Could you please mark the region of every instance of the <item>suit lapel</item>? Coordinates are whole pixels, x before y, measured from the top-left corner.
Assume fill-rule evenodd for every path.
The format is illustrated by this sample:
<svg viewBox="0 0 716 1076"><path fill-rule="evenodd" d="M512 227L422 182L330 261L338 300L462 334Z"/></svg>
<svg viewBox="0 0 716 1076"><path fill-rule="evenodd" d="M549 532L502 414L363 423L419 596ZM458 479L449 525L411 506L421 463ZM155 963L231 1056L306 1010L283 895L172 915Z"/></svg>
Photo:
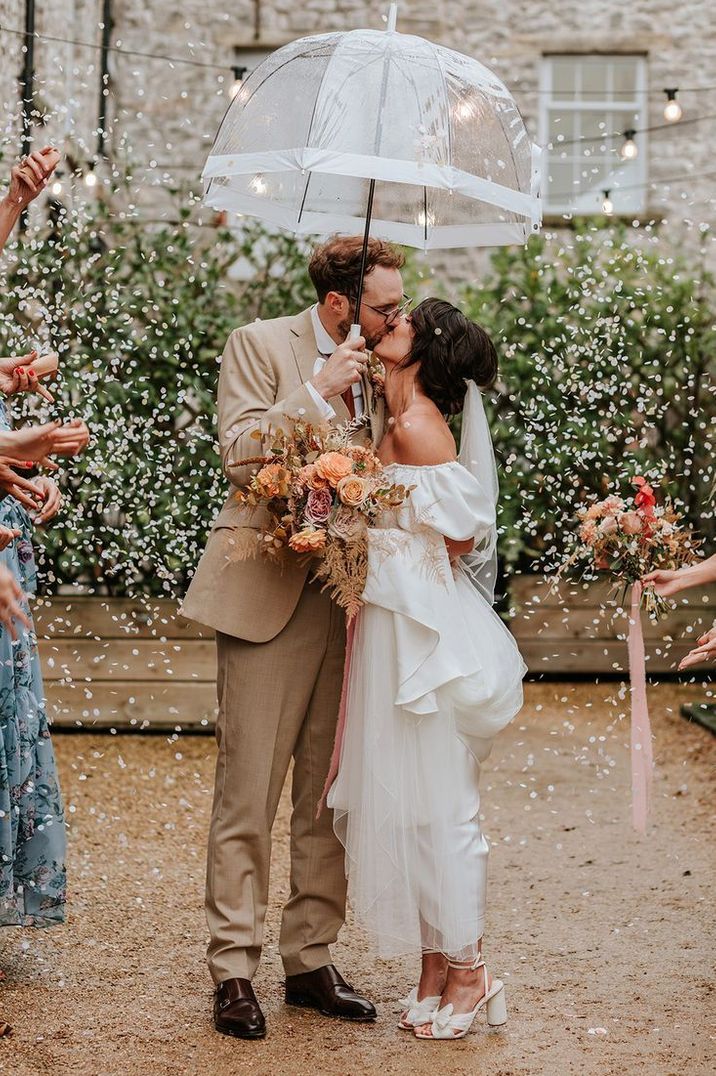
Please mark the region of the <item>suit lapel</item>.
<svg viewBox="0 0 716 1076"><path fill-rule="evenodd" d="M291 327L291 343L300 381L303 384L312 379L316 359L319 354L312 323L310 310L306 310L295 317L294 321ZM336 413L336 425L349 421L350 417L347 407L341 396L335 396L328 401Z"/></svg>

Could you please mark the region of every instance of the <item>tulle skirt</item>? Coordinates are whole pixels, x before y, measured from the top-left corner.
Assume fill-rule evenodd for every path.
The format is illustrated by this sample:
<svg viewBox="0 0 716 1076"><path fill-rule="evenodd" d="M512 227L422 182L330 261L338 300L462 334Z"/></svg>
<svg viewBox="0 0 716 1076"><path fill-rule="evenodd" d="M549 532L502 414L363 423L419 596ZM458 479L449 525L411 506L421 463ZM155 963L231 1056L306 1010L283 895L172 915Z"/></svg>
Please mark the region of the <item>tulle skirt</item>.
<svg viewBox="0 0 716 1076"><path fill-rule="evenodd" d="M489 843L480 829L479 765L489 753L493 737L521 709L524 667L513 638L489 605L461 573L457 573L455 614L464 644L472 649L474 673L454 678L454 661L445 662L447 680L430 694L432 712L421 712L421 700L397 706L400 634L395 613L374 603L363 607L357 624L349 684L347 717L339 772L327 802L334 810L334 829L345 847L349 898L353 911L374 940L378 955L385 958L422 951L439 951L457 960L472 960L484 931ZM440 646L436 647L424 664L432 663L431 684L439 683Z"/></svg>

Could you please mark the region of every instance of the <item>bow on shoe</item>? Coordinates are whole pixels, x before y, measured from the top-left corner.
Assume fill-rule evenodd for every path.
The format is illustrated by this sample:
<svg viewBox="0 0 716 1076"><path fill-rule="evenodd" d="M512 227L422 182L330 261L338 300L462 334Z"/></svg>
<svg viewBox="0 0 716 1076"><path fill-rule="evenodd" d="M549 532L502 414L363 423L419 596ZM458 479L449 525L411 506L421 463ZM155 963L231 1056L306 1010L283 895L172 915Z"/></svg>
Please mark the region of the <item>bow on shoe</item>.
<svg viewBox="0 0 716 1076"><path fill-rule="evenodd" d="M452 1003L448 1003L444 1008L438 1010L433 1019L433 1023L437 1030L444 1031L450 1023L451 1018L454 1012L454 1006Z"/></svg>
<svg viewBox="0 0 716 1076"><path fill-rule="evenodd" d="M399 1000L398 1002L402 1009L411 1009L417 1002L417 987L414 987L407 996Z"/></svg>

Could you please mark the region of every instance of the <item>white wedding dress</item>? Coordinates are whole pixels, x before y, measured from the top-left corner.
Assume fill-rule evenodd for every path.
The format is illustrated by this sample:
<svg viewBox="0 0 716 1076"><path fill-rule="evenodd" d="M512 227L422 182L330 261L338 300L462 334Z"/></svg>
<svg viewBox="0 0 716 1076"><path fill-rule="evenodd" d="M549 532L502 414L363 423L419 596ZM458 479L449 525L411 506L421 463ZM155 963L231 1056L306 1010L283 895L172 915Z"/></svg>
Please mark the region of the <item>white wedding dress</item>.
<svg viewBox="0 0 716 1076"><path fill-rule="evenodd" d="M347 692L346 720L338 774L326 801L334 810L334 829L345 847L349 897L353 911L375 940L378 954L385 959L410 952L439 951L459 961L475 959L484 929L488 845L479 823L479 772L494 737L520 710L525 667L513 638L461 560L451 565L443 537L480 542L495 532L496 482L481 481L458 461L434 466L387 465L387 479L415 487L408 501L397 511L385 514L369 536L369 573L356 629Z"/></svg>

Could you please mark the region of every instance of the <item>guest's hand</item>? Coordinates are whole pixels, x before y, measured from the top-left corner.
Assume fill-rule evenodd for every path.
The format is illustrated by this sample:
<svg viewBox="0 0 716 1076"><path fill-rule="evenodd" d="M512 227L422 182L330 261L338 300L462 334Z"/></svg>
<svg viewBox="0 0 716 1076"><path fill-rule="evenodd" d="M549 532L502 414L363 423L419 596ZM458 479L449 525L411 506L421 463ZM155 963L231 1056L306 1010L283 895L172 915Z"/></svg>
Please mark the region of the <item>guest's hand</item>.
<svg viewBox="0 0 716 1076"><path fill-rule="evenodd" d="M86 446L89 440L89 432L84 422L80 420L74 420L64 425L59 420L39 426L28 426L17 430L0 431L0 456L8 456L16 460L38 462L43 466L50 466L50 469L58 469L46 458L52 455L77 456Z"/></svg>
<svg viewBox="0 0 716 1076"><path fill-rule="evenodd" d="M33 479L33 485L38 488L43 492L45 499L44 503L41 509L33 514L33 520L36 525L43 525L48 522L56 516L62 504L62 495L58 486L53 480L44 476Z"/></svg>
<svg viewBox="0 0 716 1076"><path fill-rule="evenodd" d="M16 538L21 536L21 531L15 528L11 528L0 525L0 551L6 549Z"/></svg>
<svg viewBox="0 0 716 1076"><path fill-rule="evenodd" d="M33 362L39 357L35 349L25 355L0 358L0 392L7 396L19 393L36 392L49 402L54 402L54 398L46 388L40 383L36 373L32 367Z"/></svg>
<svg viewBox="0 0 716 1076"><path fill-rule="evenodd" d="M30 511L36 511L44 506L45 496L42 490L34 482L19 475L14 468L27 466L27 462L22 462L6 457L0 457L0 490L13 497Z"/></svg>
<svg viewBox="0 0 716 1076"><path fill-rule="evenodd" d="M679 665L680 671L708 660L716 660L716 622L711 629L700 637L697 641L697 646L688 653L682 660Z"/></svg>
<svg viewBox="0 0 716 1076"><path fill-rule="evenodd" d="M20 604L24 596L20 586L12 574L4 565L0 565L0 623L6 627L13 639L17 639L17 633L13 620L17 619L29 629L31 625L30 621Z"/></svg>
<svg viewBox="0 0 716 1076"><path fill-rule="evenodd" d="M50 176L59 162L60 156L57 150L52 147L48 146L25 157L11 170L11 177L7 197L8 201L15 207L22 209L26 208L46 187Z"/></svg>

